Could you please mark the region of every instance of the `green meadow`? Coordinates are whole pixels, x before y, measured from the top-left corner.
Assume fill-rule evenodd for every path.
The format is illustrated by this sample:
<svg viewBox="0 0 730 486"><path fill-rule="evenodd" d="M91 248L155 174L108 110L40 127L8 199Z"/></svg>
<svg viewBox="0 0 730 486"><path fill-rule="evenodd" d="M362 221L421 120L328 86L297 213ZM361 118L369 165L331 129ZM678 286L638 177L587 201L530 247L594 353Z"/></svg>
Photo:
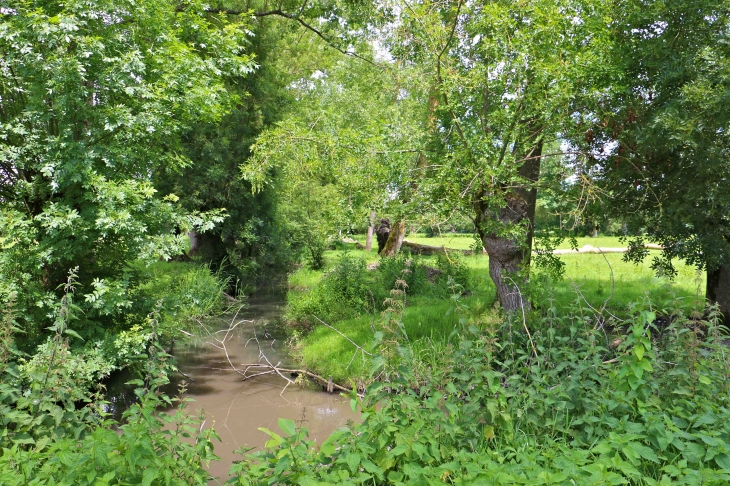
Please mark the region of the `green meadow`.
<svg viewBox="0 0 730 486"><path fill-rule="evenodd" d="M286 318L295 331L295 353L306 367L342 383L363 382L367 375L365 350L371 345L377 328L382 325L384 305L377 296L387 295L375 264L379 260L376 249L368 251L355 249L354 245L344 245L339 249L326 252L326 268L317 271L302 267L290 274L288 281L289 310ZM552 309L563 312L578 304L604 310L606 316L626 317L637 302L648 301L659 310L677 308L690 309L704 306L704 274L681 262L675 263L679 274L673 279L659 276L651 269L652 253L640 265L624 262L620 253L559 255L565 269L561 279L550 279L541 268L533 268L530 286L522 290L535 306L527 321L539 320ZM424 367L430 361L435 364L445 348L456 342L460 319L474 323L481 328L499 323L502 317L495 303L495 290L488 272L489 259L485 254L465 255L453 253L449 256L466 271L466 279L459 288L451 289L446 282L420 283L415 295L410 295L410 289L405 288L405 307L402 313L403 330ZM347 299L331 299L332 291L321 292L322 279L337 266L343 256L370 266L370 270L360 271L346 276L362 283L364 305L355 309L348 308ZM470 237L461 235L428 238L420 235L408 235L408 241L451 249L468 249L474 240ZM616 237L578 238L579 247L586 245L614 248L623 246ZM433 267L438 264L436 256L412 256L415 267ZM349 340L364 348L358 350ZM571 248L566 241L560 248ZM319 320L325 321L330 327L320 324Z"/></svg>

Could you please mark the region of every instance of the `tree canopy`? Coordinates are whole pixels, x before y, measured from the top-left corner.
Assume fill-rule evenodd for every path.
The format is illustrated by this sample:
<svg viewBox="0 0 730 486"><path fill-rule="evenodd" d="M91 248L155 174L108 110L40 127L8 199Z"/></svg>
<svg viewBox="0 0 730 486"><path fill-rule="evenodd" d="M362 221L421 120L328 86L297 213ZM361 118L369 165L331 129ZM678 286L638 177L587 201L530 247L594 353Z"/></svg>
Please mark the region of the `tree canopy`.
<svg viewBox="0 0 730 486"><path fill-rule="evenodd" d="M248 44L246 25L209 16L202 2L189 2L183 10L174 2L151 0L122 2L99 0L73 1L21 1L3 7L0 28L0 71L0 169L1 220L0 289L5 298L14 293L25 316L46 314L44 294L51 295L72 268L79 267L79 281L85 285L87 318L119 315L132 304L127 290L130 285L129 263L141 258L149 261L179 254L184 242L181 232L195 228L204 232L225 216L218 207L211 212L182 211L172 193L160 198L152 180L159 171L180 169L191 164L181 145L181 135L198 122L218 122L237 98L227 89L226 79L239 79L254 70L254 60L243 51Z"/></svg>

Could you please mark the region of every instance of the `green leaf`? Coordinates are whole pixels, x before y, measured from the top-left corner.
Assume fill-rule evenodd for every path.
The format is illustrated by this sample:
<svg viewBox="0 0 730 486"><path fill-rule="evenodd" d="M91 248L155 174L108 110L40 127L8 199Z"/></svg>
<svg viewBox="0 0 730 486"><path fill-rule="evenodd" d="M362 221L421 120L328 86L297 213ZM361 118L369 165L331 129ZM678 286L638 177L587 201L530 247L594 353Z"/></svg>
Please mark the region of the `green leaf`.
<svg viewBox="0 0 730 486"><path fill-rule="evenodd" d="M644 445L636 443L632 443L633 449L638 452L638 453L642 458L658 464L660 463L660 461L653 449Z"/></svg>
<svg viewBox="0 0 730 486"><path fill-rule="evenodd" d="M152 467L149 467L144 470L143 475L142 486L150 486L154 480L158 477L158 470Z"/></svg>
<svg viewBox="0 0 730 486"><path fill-rule="evenodd" d="M296 433L296 427L295 422L289 419L279 418L278 421L278 426L286 435L291 436Z"/></svg>
<svg viewBox="0 0 730 486"><path fill-rule="evenodd" d="M715 463L721 468L730 471L730 454L726 453L725 453L715 456L714 459Z"/></svg>
<svg viewBox="0 0 730 486"><path fill-rule="evenodd" d="M645 349L643 345L637 343L634 347L634 353L638 360L640 362L643 358L645 353Z"/></svg>
<svg viewBox="0 0 730 486"><path fill-rule="evenodd" d="M359 454L353 453L348 453L345 457L345 461L348 466L350 470L353 474L359 469L361 458Z"/></svg>
<svg viewBox="0 0 730 486"><path fill-rule="evenodd" d="M264 444L268 448L273 449L277 447L284 442L284 439L279 435L273 432L268 429L263 427L259 427L258 430L265 433L272 438Z"/></svg>

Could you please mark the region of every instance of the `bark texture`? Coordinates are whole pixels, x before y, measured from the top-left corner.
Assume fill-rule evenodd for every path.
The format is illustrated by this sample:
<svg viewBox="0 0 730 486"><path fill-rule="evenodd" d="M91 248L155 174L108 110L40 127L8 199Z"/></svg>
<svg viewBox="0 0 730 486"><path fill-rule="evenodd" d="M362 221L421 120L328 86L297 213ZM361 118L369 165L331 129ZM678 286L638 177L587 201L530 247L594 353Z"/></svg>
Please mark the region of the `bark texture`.
<svg viewBox="0 0 730 486"><path fill-rule="evenodd" d="M192 230L187 233L189 240L190 245L188 255L192 257L196 255L200 252L199 241L199 234L194 230Z"/></svg>
<svg viewBox="0 0 730 486"><path fill-rule="evenodd" d="M722 265L716 269L707 272L707 278L706 297L709 302L718 304L724 316L724 323L730 322L730 265Z"/></svg>
<svg viewBox="0 0 730 486"><path fill-rule="evenodd" d="M526 160L519 170L519 175L526 182L521 185L512 185L499 188L503 204L498 209L489 203L496 196L485 189L476 195L474 204L476 229L489 256L489 273L496 287L497 297L505 312L513 312L521 309L530 310L531 304L522 294L519 287L527 281L534 229L534 224L537 190L534 184L539 178L542 145L539 141L525 158ZM506 237L497 228L506 230L527 221L527 231L522 241Z"/></svg>
<svg viewBox="0 0 730 486"><path fill-rule="evenodd" d="M372 247L372 242L373 236L375 229L375 218L376 214L373 210L370 214L370 223L368 228L366 241L365 248L366 251L370 251Z"/></svg>
<svg viewBox="0 0 730 486"><path fill-rule="evenodd" d="M406 225L405 220L398 220L392 224L387 240L385 245L380 253L383 256L392 256L399 252L405 236Z"/></svg>
<svg viewBox="0 0 730 486"><path fill-rule="evenodd" d="M376 231L378 247L378 253L381 254L387 242L391 229L391 225L389 219L381 219L380 223Z"/></svg>

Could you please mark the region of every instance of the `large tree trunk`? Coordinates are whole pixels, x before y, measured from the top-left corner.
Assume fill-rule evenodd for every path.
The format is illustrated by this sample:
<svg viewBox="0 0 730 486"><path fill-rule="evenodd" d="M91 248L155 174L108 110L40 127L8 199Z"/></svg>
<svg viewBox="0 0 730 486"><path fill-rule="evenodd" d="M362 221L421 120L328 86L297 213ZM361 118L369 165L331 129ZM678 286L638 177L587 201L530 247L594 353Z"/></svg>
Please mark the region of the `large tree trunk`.
<svg viewBox="0 0 730 486"><path fill-rule="evenodd" d="M375 219L376 215L375 211L371 211L370 216L370 223L368 228L366 241L365 248L366 251L370 251L372 247L372 243L373 235L375 228Z"/></svg>
<svg viewBox="0 0 730 486"><path fill-rule="evenodd" d="M396 220L391 227L386 244L380 253L383 256L392 256L399 252L405 236L406 225L405 220Z"/></svg>
<svg viewBox="0 0 730 486"><path fill-rule="evenodd" d="M707 272L707 278L706 297L709 302L718 304L724 316L724 323L730 322L730 265L723 265L716 269Z"/></svg>
<svg viewBox="0 0 730 486"><path fill-rule="evenodd" d="M526 161L519 170L519 174L526 182L519 186L514 184L501 189L504 204L498 210L490 206L488 198L495 196L485 191L478 193L474 204L476 215L475 222L477 231L489 256L489 273L496 287L496 296L506 313L522 309L529 310L532 305L521 292L520 287L527 282L534 229L537 189L533 183L538 181L542 148L542 142L538 141L529 154L525 157ZM490 230L496 222L506 230L527 220L527 231L523 240L511 239L501 235L499 231Z"/></svg>

